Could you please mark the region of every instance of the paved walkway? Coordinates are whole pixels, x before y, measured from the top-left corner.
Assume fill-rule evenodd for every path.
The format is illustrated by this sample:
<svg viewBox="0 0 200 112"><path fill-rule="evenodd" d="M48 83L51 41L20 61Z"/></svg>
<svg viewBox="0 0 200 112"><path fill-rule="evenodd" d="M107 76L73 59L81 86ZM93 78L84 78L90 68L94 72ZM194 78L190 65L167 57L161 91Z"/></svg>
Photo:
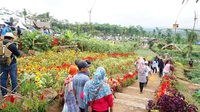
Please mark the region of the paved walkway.
<svg viewBox="0 0 200 112"><path fill-rule="evenodd" d="M155 90L157 90L159 86L161 78L159 78L158 74L153 74L152 76L154 80L155 81L149 81L148 84L144 89L142 94L140 94L139 87L139 83L137 79L136 82L130 86L126 88L123 88L123 92L119 93L116 93L116 97L117 97L114 101L115 105L114 108L114 112L147 112L146 107L147 103L148 105L148 100L152 99L153 101L155 94Z"/></svg>

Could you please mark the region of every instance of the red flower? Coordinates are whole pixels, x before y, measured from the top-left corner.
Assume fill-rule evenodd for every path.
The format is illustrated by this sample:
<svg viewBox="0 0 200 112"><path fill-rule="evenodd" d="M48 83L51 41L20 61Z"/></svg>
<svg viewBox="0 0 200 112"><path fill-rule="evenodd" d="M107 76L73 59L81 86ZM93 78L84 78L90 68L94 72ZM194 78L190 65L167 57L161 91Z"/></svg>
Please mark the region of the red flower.
<svg viewBox="0 0 200 112"><path fill-rule="evenodd" d="M5 109L7 106L7 104L3 103L2 104L2 109Z"/></svg>
<svg viewBox="0 0 200 112"><path fill-rule="evenodd" d="M44 98L44 94L43 91L40 97L41 100L45 99Z"/></svg>
<svg viewBox="0 0 200 112"><path fill-rule="evenodd" d="M58 40L55 38L53 38L52 43L54 45L58 45Z"/></svg>

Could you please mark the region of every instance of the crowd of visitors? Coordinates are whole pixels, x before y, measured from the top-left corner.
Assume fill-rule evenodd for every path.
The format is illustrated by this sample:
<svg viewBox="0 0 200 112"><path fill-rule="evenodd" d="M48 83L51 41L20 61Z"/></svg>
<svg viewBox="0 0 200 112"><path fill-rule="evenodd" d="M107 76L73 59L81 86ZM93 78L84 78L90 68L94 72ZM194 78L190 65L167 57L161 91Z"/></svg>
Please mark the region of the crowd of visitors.
<svg viewBox="0 0 200 112"><path fill-rule="evenodd" d="M170 75L174 71L174 67L173 63L171 59L167 59L167 61L164 56L158 57L157 55L153 60L149 60L149 61L142 57L139 58L134 64L134 65L136 68L138 72L138 77L140 92L141 93L143 92L143 88L146 86L147 86L149 78L152 74L153 73L157 74L158 72L158 74L161 78L165 75Z"/></svg>
<svg viewBox="0 0 200 112"><path fill-rule="evenodd" d="M75 65L71 65L69 68L68 72L69 74L65 80L65 84L64 103L63 112L66 110L69 112L113 112L113 105L114 107L113 99L113 95L110 87L108 83L106 83L106 72L104 68L102 67L98 67L95 72L92 78L93 79L90 79L91 73L89 69L89 67L93 64L88 60L75 60Z"/></svg>

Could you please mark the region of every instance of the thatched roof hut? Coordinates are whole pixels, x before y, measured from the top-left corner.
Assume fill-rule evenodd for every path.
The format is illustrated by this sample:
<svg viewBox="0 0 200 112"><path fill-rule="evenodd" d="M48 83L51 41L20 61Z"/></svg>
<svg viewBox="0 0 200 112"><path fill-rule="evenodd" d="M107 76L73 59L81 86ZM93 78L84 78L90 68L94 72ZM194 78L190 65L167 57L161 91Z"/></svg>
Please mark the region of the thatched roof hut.
<svg viewBox="0 0 200 112"><path fill-rule="evenodd" d="M181 52L183 51L179 48L178 47L177 45L173 44L169 44L167 45L163 47L162 46L162 50L167 49L171 50L174 49L180 52Z"/></svg>
<svg viewBox="0 0 200 112"><path fill-rule="evenodd" d="M37 28L46 28L50 29L50 23L48 22L33 22L34 26Z"/></svg>

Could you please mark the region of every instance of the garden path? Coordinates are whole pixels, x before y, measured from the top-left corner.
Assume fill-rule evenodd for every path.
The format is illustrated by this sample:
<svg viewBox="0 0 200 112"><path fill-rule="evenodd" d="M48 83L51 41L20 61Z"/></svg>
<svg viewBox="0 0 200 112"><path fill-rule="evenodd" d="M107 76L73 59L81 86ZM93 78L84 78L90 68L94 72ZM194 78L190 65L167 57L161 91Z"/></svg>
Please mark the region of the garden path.
<svg viewBox="0 0 200 112"><path fill-rule="evenodd" d="M153 100L155 96L155 92L158 88L160 83L161 78L158 75L158 73L153 73L152 76L154 80L149 80L148 84L144 89L142 94L140 94L139 87L139 83L137 79L136 82L130 86L126 88L123 88L123 91L120 93L116 93L116 99L114 99L114 104L115 104L114 108L114 112L147 112L146 107L148 103L148 100Z"/></svg>

